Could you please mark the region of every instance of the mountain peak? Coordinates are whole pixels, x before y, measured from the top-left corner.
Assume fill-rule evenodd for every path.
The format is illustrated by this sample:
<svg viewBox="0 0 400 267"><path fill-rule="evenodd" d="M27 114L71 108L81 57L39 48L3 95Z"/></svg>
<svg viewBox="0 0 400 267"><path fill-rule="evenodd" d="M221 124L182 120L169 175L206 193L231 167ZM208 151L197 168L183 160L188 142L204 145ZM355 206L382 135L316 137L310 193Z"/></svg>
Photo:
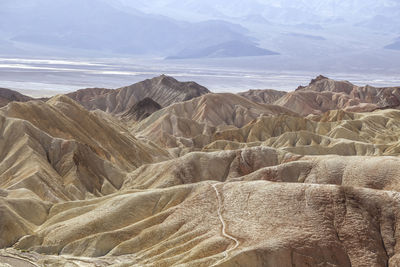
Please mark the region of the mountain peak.
<svg viewBox="0 0 400 267"><path fill-rule="evenodd" d="M317 77L311 80L308 86L305 86L299 85L295 91L304 90L310 90L310 88L311 88L317 84L318 82L326 80L327 81L328 81L332 80L327 77L322 75L318 75Z"/></svg>
<svg viewBox="0 0 400 267"><path fill-rule="evenodd" d="M162 84L168 86L170 86L179 83L179 81L172 77L164 74L161 75L150 80L153 81L153 80L160 84Z"/></svg>
<svg viewBox="0 0 400 267"><path fill-rule="evenodd" d="M350 94L353 90L355 86L356 85L354 85L348 81L334 80L329 78L322 75L320 75L313 79L312 79L308 86L300 86L295 90L298 91L306 91L327 92L332 92Z"/></svg>
<svg viewBox="0 0 400 267"><path fill-rule="evenodd" d="M114 90L106 89L86 89L68 94L68 96L72 98L89 110L99 109L110 113L123 115L127 112L137 103L146 98L150 98L161 106L166 107L174 103L188 100L211 92L208 89L194 82L181 82L170 76L163 74L162 75Z"/></svg>
<svg viewBox="0 0 400 267"><path fill-rule="evenodd" d="M321 75L320 75L315 78L311 80L310 85L314 84L319 81L324 80L329 80L329 78L325 76Z"/></svg>
<svg viewBox="0 0 400 267"><path fill-rule="evenodd" d="M158 85L161 85L174 90L177 90L189 93L189 92L194 93L195 90L196 92L196 96L199 96L203 94L210 93L210 91L206 88L193 81L189 81L181 82L174 78L174 77L163 74L154 78L150 79L150 82L154 82ZM188 100L190 99L186 99L184 100Z"/></svg>

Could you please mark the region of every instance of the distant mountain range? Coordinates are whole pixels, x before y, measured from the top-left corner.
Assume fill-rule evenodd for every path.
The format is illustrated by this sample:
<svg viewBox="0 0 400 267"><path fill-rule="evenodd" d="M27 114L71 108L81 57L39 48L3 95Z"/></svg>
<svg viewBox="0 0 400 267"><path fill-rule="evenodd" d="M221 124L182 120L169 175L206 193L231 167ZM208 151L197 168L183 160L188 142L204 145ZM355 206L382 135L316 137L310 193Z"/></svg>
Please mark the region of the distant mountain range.
<svg viewBox="0 0 400 267"><path fill-rule="evenodd" d="M345 1L327 0L322 2L317 0L249 0L244 2L239 0L207 0L201 1L191 0L183 2L174 0L137 1L133 2L128 0L115 0L114 6L122 5L135 8L148 13L161 13L179 18L190 20L208 19L217 17L221 19L229 19L248 17L249 21L254 17L261 17L275 23L291 23L296 20L297 23L324 22L343 19L349 22L355 22L384 15L388 17L394 18L399 15L400 2L393 0L351 0Z"/></svg>
<svg viewBox="0 0 400 267"><path fill-rule="evenodd" d="M284 56L289 55L307 63L313 57L317 56L317 61L327 57L326 63L338 58L345 60L354 57L353 63L358 61L357 56L360 50L367 51L364 56L367 63L372 65L376 61L373 57L383 57L378 50L382 50L394 36L400 34L400 2L393 0L355 0L343 1L329 0L325 1L309 0L280 0L276 1L270 0L251 0L247 1L231 0L207 0L201 1L191 0L187 1L167 0L163 1L157 0L144 3L125 0L118 0L113 2L128 7L134 7L144 12L160 14L189 21L201 21L213 18L241 24L250 30L252 35L259 39L262 46ZM187 58L193 58L195 54L186 50L177 57ZM209 54L203 50L202 54ZM386 51L385 56L391 52Z"/></svg>
<svg viewBox="0 0 400 267"><path fill-rule="evenodd" d="M43 0L23 1L7 1L0 2L0 37L5 45L15 45L15 52L19 49L30 49L29 45L35 45L39 51L48 49L57 50L56 54L73 52L82 54L86 51L92 51L102 54L139 55L150 55L165 56L182 55L182 51L189 49L198 57L240 56L267 55L268 50L264 50L258 47L253 37L248 36L248 30L239 25L223 21L211 20L195 23L179 21L160 15L150 15L131 8L127 11L113 6L108 1L102 0L92 1L88 0L54 1ZM246 49L234 46L225 47L232 43L245 43ZM228 49L229 53L219 53L221 47Z"/></svg>
<svg viewBox="0 0 400 267"><path fill-rule="evenodd" d="M398 50L400 50L400 36L395 42L384 47L387 49Z"/></svg>
<svg viewBox="0 0 400 267"><path fill-rule="evenodd" d="M233 40L219 44L206 47L202 49L198 49L188 48L173 56L167 57L167 59L177 59L200 58L211 58L234 57L259 56L275 55L279 55L279 53L257 47L253 43L249 42L245 42L237 40Z"/></svg>
<svg viewBox="0 0 400 267"><path fill-rule="evenodd" d="M194 62L187 59L206 59L202 62L211 62L213 58L237 58L237 66L243 67L242 57L254 57L253 66L260 66L267 62L271 69L305 69L315 71L374 71L387 72L389 67L394 72L400 59L396 43L391 44L400 34L400 5L398 1L389 0L367 1L356 0L346 1L297 1L291 0L267 1L251 0L247 1L231 0L180 1L174 0L156 1L102 0L53 0L34 0L30 1L16 0L2 0L0 4L0 54L11 56L103 57L137 57L179 59Z"/></svg>

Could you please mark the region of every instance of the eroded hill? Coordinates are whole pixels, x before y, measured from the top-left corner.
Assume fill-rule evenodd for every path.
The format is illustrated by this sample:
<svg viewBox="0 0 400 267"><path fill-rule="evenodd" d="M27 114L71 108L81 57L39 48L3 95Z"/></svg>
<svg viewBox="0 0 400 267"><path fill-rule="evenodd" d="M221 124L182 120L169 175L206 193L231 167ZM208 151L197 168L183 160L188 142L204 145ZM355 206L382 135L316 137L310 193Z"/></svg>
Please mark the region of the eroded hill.
<svg viewBox="0 0 400 267"><path fill-rule="evenodd" d="M110 113L117 114L128 112L132 107L135 104L146 98L150 98L163 107L166 107L174 103L188 100L211 92L208 89L194 82L180 82L173 78L162 74L161 76L150 79L128 86L114 90L96 89L85 89L72 93L68 94L68 96L77 101L90 110L99 109Z"/></svg>
<svg viewBox="0 0 400 267"><path fill-rule="evenodd" d="M369 85L361 87L354 85L347 81L336 81L323 76L319 76L312 80L308 86L301 86L296 90L287 94L274 103L289 108L301 115L316 114L320 114L329 110L342 109L355 112L367 112L382 108L397 108L400 103L400 87L378 88Z"/></svg>
<svg viewBox="0 0 400 267"><path fill-rule="evenodd" d="M166 86L166 82L176 83L168 77L158 77L133 88L150 86L155 95L136 95L139 89L125 89L111 90L95 89L80 91L69 96L58 96L46 101L12 102L0 110L0 261L10 265L35 266L321 266L400 266L399 241L400 188L399 153L400 111L396 109L398 88L376 88L355 86L348 82L340 82L318 77L308 86L287 94L269 90L247 92L239 95L231 94L189 93L192 83L182 85L183 94L173 95L180 90Z"/></svg>

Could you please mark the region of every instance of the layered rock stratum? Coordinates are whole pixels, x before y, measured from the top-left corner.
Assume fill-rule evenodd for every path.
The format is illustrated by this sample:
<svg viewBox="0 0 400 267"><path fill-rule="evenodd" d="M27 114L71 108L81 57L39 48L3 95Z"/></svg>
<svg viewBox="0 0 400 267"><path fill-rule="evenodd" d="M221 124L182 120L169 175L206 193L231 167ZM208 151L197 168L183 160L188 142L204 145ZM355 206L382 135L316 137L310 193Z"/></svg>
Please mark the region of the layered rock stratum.
<svg viewBox="0 0 400 267"><path fill-rule="evenodd" d="M275 266L399 266L400 217L400 112L398 108L398 88L360 87L345 81L335 81L319 75L307 86L288 93L271 90L252 90L241 94L213 93L193 82L181 83L170 77L161 76L126 89L84 89L66 96L60 95L46 101L10 102L0 110L0 266Z"/></svg>

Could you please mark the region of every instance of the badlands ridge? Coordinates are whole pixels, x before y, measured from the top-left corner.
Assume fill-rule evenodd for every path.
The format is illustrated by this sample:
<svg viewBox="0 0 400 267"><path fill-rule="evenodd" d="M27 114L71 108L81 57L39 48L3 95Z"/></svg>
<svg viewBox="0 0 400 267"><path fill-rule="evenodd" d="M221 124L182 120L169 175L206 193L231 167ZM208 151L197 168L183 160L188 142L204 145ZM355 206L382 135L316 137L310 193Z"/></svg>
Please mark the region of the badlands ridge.
<svg viewBox="0 0 400 267"><path fill-rule="evenodd" d="M238 94L214 93L194 82L180 82L171 77L163 75L133 85L117 89L90 88L48 99L37 100L6 89L0 90L0 266L272 266L400 266L400 172L400 88L359 87L346 81L336 81L320 76L292 92L282 92L274 90L252 90Z"/></svg>

